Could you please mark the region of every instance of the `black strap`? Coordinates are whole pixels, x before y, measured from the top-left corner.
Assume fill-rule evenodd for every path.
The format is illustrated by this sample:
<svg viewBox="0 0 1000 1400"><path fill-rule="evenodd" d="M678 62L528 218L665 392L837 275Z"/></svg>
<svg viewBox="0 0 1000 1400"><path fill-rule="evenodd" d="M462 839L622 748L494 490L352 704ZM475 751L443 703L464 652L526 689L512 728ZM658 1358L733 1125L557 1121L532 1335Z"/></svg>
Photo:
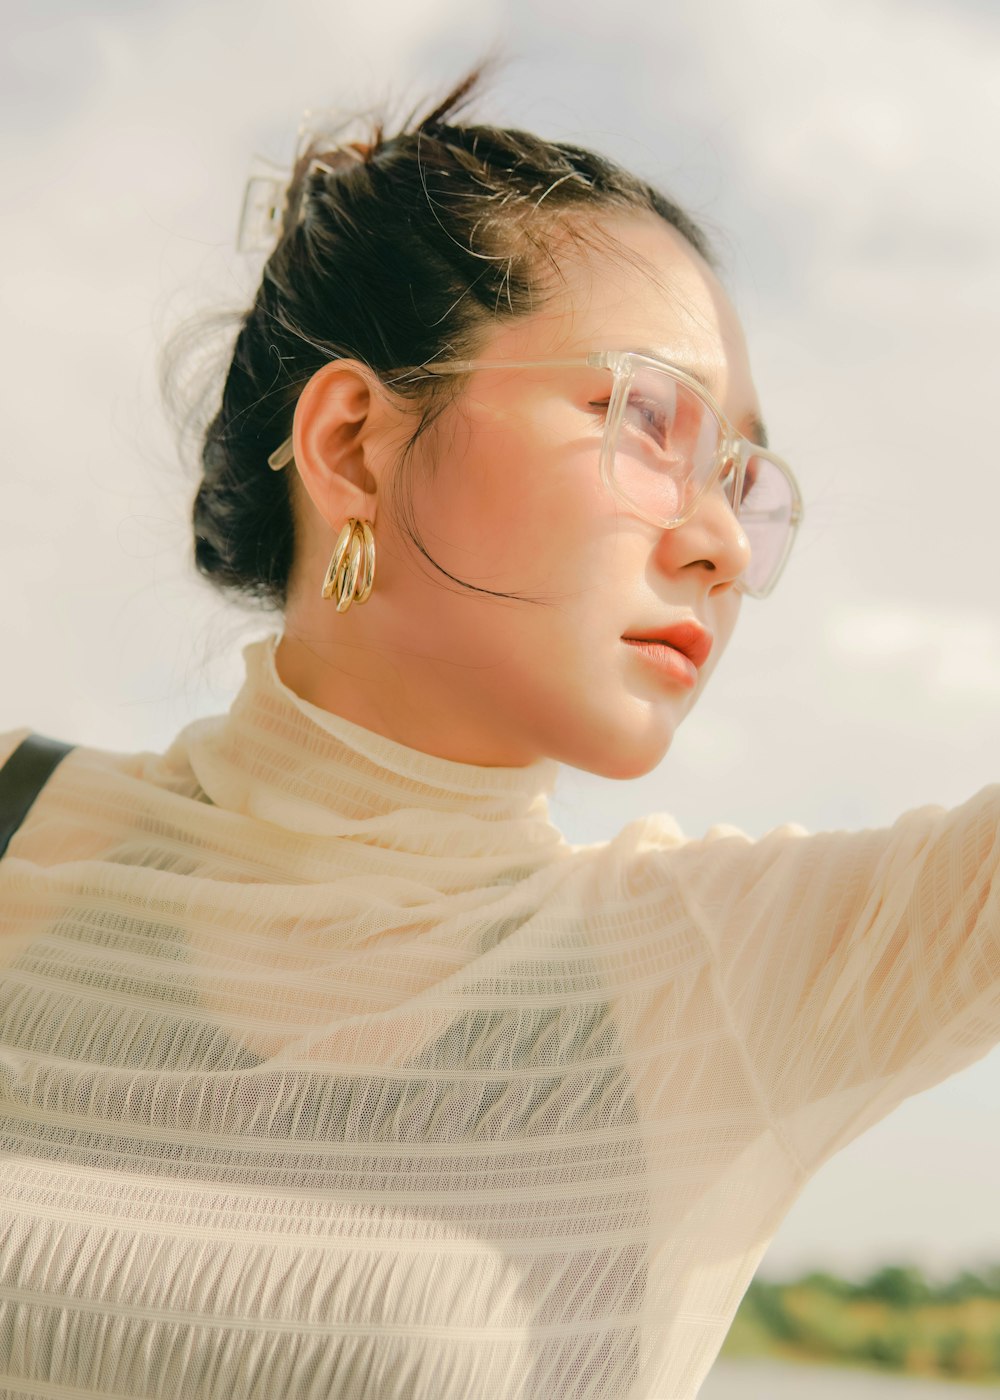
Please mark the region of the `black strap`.
<svg viewBox="0 0 1000 1400"><path fill-rule="evenodd" d="M11 839L55 768L76 745L33 732L16 747L0 770L0 858L4 854Z"/></svg>

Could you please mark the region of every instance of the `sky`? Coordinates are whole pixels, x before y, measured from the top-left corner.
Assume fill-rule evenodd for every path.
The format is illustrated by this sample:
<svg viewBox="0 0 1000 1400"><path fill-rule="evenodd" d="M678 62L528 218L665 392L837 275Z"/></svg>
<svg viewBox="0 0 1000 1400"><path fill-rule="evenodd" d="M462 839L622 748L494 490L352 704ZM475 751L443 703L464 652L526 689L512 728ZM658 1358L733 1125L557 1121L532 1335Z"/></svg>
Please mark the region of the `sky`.
<svg viewBox="0 0 1000 1400"><path fill-rule="evenodd" d="M1000 486L994 418L1000 285L1000 11L983 0L713 0L633 0L629 7L522 0L374 0L365 7L312 0L163 2L8 0L0 65L0 191L4 254L0 276L5 465L0 534L0 636L9 665L0 692L0 732L26 724L43 733L121 751L163 748L190 717L226 709L242 678L241 644L277 624L221 600L193 571L188 515L198 470L177 448L158 394L159 357L183 318L246 305L260 266L233 246L243 191L255 157L287 165L304 109L405 112L445 89L490 49L506 59L470 116L597 148L664 188L705 227L722 257L722 279L745 325L756 386L774 449L792 464L804 492L806 517L787 571L770 599L745 601L735 638L663 763L646 777L622 783L562 767L550 811L571 842L598 842L649 810L669 811L691 836L724 821L757 836L787 820L815 829L884 826L915 805L957 805L1000 776ZM933 1272L1000 1258L1000 1050L902 1107L831 1160L805 1188L764 1258L763 1277L820 1265L856 1272L907 1256Z"/></svg>

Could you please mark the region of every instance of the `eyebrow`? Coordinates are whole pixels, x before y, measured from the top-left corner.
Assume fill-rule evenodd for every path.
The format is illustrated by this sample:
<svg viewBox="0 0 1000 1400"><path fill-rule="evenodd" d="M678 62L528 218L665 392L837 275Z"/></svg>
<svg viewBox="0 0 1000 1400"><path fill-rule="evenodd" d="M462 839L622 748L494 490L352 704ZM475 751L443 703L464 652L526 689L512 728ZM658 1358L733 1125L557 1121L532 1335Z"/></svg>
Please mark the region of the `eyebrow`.
<svg viewBox="0 0 1000 1400"><path fill-rule="evenodd" d="M649 347L631 347L637 353L672 365L682 370L700 383L712 394L716 395L714 384L696 367L663 354L662 351ZM769 445L767 430L762 420L756 414L750 413L744 420L750 440L758 446L767 449Z"/></svg>

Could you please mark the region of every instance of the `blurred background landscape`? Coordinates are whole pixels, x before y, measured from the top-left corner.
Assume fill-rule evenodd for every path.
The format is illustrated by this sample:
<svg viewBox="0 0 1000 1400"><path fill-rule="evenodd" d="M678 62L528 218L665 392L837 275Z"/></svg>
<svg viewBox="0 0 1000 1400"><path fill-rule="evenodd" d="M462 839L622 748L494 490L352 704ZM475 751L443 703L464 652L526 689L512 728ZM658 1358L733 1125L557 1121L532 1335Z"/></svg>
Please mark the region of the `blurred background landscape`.
<svg viewBox="0 0 1000 1400"><path fill-rule="evenodd" d="M978 1272L962 1270L944 1282L933 1284L917 1266L887 1265L855 1281L820 1271L782 1282L755 1277L730 1328L721 1355L726 1360L747 1358L827 1364L841 1369L841 1378L856 1394L855 1382L873 1387L874 1381L857 1373L870 1370L892 1377L897 1390L900 1377L957 1381L976 1386L1000 1387L1000 1264Z"/></svg>
<svg viewBox="0 0 1000 1400"><path fill-rule="evenodd" d="M187 719L227 707L242 678L239 646L281 622L224 605L193 573L188 517L198 463L179 457L158 399L158 359L170 333L187 315L246 305L261 265L233 248L243 189L255 155L286 165L304 108L405 111L442 91L489 49L507 59L468 118L515 125L602 150L659 184L707 228L747 334L756 383L775 449L793 465L804 489L807 516L786 575L770 600L746 600L738 633L699 706L658 771L628 783L561 769L551 813L571 842L598 842L648 810L669 811L691 835L724 821L757 835L786 820L814 829L886 825L911 806L958 803L1000 776L1000 590L996 547L1000 492L993 427L1000 300L1000 9L990 0L634 1L628 8L521 0L376 0L364 7L333 0L163 0L7 1L0 69L0 186L6 247L0 290L5 418L4 510L0 513L0 633L5 659L0 731L20 726L119 751L163 748ZM1000 1049L904 1105L830 1161L797 1199L769 1249L703 1394L739 1374L740 1396L825 1396L815 1373L761 1368L845 1363L854 1400L868 1400L860 1376L888 1385L974 1387L1000 1380Z"/></svg>

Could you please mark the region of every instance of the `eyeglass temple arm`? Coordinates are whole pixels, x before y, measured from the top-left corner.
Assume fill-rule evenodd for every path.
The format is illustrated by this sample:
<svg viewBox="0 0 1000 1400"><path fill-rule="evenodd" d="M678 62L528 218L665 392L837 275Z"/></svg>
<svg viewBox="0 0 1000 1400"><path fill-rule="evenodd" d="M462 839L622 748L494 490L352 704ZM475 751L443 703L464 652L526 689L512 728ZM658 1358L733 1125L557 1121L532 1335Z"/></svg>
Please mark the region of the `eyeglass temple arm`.
<svg viewBox="0 0 1000 1400"><path fill-rule="evenodd" d="M386 371L390 375L400 377L404 375L419 376L420 371L444 374L466 372L475 368L515 368L536 367L542 365L557 367L599 366L605 357L598 353L582 357L523 361L511 360L452 359L415 366L400 367ZM293 460L293 440L290 434L267 458L271 470L280 471ZM786 464L779 458L783 470L789 478L793 488L792 524L797 526L803 518L804 508L798 483Z"/></svg>
<svg viewBox="0 0 1000 1400"><path fill-rule="evenodd" d="M556 367L567 367L588 365L594 362L592 357L576 357L564 359L516 361L506 360L494 361L474 359L452 359L414 366L399 367L389 370L387 374L398 377L405 375L419 377L420 371L436 374L460 373L476 368L519 368L549 365ZM293 460L292 436L290 434L267 458L268 464L273 471L281 470Z"/></svg>

